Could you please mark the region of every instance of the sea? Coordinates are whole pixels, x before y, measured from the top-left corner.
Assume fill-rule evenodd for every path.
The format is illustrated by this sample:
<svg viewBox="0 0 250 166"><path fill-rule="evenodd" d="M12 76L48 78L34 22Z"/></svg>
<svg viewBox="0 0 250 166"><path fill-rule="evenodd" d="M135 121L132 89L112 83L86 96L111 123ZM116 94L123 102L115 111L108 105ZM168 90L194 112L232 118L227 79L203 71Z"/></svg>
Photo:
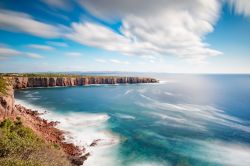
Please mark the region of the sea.
<svg viewBox="0 0 250 166"><path fill-rule="evenodd" d="M65 131L66 141L74 143L81 147L85 147L86 151L90 154L89 158L85 161L84 166L250 166L250 75L224 74L173 74L151 73L125 73L130 76L147 76L157 78L160 83L138 84L93 85L74 87L37 88L20 90L15 91L16 104L21 104L27 107L44 113L41 117L51 120L60 122L57 127ZM123 74L115 73L112 75L125 75Z"/></svg>

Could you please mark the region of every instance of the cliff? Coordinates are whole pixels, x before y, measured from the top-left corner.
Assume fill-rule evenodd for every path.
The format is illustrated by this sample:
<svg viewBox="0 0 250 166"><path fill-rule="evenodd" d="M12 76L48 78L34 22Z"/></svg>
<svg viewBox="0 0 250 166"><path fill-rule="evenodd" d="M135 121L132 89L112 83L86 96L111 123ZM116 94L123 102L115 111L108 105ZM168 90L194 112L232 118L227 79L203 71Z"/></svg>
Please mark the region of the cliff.
<svg viewBox="0 0 250 166"><path fill-rule="evenodd" d="M15 89L19 89L31 87L43 87L64 86L80 86L92 84L124 84L129 83L127 84L142 83L155 83L159 82L157 80L153 78L137 77L120 77L94 76L92 77L88 76L82 77L13 77L13 88Z"/></svg>
<svg viewBox="0 0 250 166"><path fill-rule="evenodd" d="M8 117L12 115L15 110L14 99L14 89L19 89L37 87L42 87L65 86L80 86L92 84L124 84L147 83L156 83L159 81L153 78L139 77L125 77L103 76L70 76L64 75L66 76L59 76L55 77L51 76L45 77L47 76L31 76L33 77L25 76L14 76L0 77L0 113L0 120L5 117Z"/></svg>
<svg viewBox="0 0 250 166"><path fill-rule="evenodd" d="M0 78L1 84L0 99L0 120L1 120L5 117L10 117L13 113L15 109L14 100L14 92L12 84L9 81L11 80L5 79Z"/></svg>
<svg viewBox="0 0 250 166"><path fill-rule="evenodd" d="M17 124L17 120L17 119L21 119L23 121L18 122L19 123L26 127L25 131L32 130L37 137L45 142L44 145L46 149L42 149L43 158L38 158L43 162L49 162L54 161L50 164L55 165L67 165L78 166L83 164L84 160L87 160L88 153L84 154L83 153L85 149L81 149L73 144L65 142L64 132L56 128L57 122L50 122L44 119L40 118L40 114L36 111L28 109L20 105L15 105L13 84L13 80L9 77L6 78L0 77L0 127L4 127L1 123L13 124ZM29 162L28 157L19 159L18 157L22 156L24 154L19 152L16 156L18 160L14 162ZM6 165L6 162L9 162L9 155L1 156L0 164ZM20 139L22 138L24 142L30 141L30 138L24 138L21 134ZM29 152L29 154L23 153L27 156L37 155L33 152ZM0 130L0 142L4 141L2 135ZM29 150L30 147L24 147L21 145L24 150ZM17 145L10 141L10 145L16 146ZM5 147L1 146L1 150L3 151ZM61 147L59 149L54 147L55 146ZM17 165L12 163L15 161L11 161L12 165ZM6 147L6 151L8 151L8 147ZM40 164L36 164L32 163L35 165L42 165ZM21 165L27 165L25 164L18 164ZM47 164L41 164L44 165L49 165Z"/></svg>

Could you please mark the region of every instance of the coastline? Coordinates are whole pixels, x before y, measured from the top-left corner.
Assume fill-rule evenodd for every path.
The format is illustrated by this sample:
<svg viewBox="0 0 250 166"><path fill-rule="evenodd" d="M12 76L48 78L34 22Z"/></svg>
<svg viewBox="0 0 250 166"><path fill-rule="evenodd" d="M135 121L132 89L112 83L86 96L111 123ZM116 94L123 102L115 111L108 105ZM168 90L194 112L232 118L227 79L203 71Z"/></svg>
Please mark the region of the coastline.
<svg viewBox="0 0 250 166"><path fill-rule="evenodd" d="M18 103L15 102L15 109L16 107L15 113L17 113L10 118L15 119L16 117L20 117L25 126L31 128L36 134L47 142L58 145L64 152L67 156L67 157L73 165L79 166L83 164L83 163L87 158L89 154L85 153L85 149L77 146L72 143L67 142L65 136L65 131L61 130L56 125L60 122L54 121L49 121L49 120L42 117L44 113L40 112L37 110L28 108L26 105Z"/></svg>
<svg viewBox="0 0 250 166"><path fill-rule="evenodd" d="M48 108L42 108L32 105L24 100L19 100L14 97L14 90L22 89L41 88L51 88L85 86L89 86L114 85L112 86L131 84L158 83L158 80L152 78L138 77L97 77L99 76L91 77L44 77L39 75L34 77L11 77L9 76L0 78L5 82L4 94L0 94L0 119L10 118L14 121L17 117L21 118L25 126L31 129L39 136L49 143L54 143L60 147L68 157L67 157L73 166L79 166L84 164L86 166L100 166L104 165L115 166L119 161L117 157L117 148L119 147L120 137L110 131L108 124L109 115L105 114L95 114L80 112L76 113L74 112L63 114L65 113L59 113L60 110L55 110Z"/></svg>
<svg viewBox="0 0 250 166"><path fill-rule="evenodd" d="M117 164L116 154L116 150L119 145L120 140L119 136L115 135L109 131L106 123L109 118L109 116L105 114L72 113L63 115L39 106L32 105L25 101L17 99L15 99L15 103L17 107L24 108L27 112L31 112L31 114L36 114L32 118L38 119L39 124L35 124L36 126L40 126L40 121L45 122L46 125L49 125L44 129L49 129L50 134L48 135L53 135L52 141L50 137L45 138L46 140L54 142L59 142L65 150L66 153L70 156L69 159L75 164L81 165L84 163L85 166L96 166L107 165L111 166ZM42 130L46 133L40 133L45 135L49 134L47 130ZM33 127L30 127L34 130L37 131L37 129L33 129ZM38 130L38 135L40 132Z"/></svg>

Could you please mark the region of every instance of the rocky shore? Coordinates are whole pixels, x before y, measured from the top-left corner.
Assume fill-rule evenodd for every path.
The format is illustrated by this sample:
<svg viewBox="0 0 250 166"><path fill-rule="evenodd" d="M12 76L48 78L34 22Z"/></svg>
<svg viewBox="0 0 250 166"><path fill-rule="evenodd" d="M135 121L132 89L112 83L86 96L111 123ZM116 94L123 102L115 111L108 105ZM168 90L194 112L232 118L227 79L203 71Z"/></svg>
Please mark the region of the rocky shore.
<svg viewBox="0 0 250 166"><path fill-rule="evenodd" d="M23 121L24 125L30 128L39 136L50 143L52 143L60 146L62 149L67 155L72 164L78 166L83 164L83 163L87 158L89 154L85 152L85 148L81 149L81 148L74 145L75 144L65 142L64 132L55 127L59 122L48 121L44 119L40 118L40 114L39 112L34 110L28 109L20 105L15 105L15 115L11 118L17 117L21 117L22 121Z"/></svg>
<svg viewBox="0 0 250 166"><path fill-rule="evenodd" d="M44 119L40 118L40 114L36 111L34 110L28 109L20 105L15 105L14 96L14 90L12 84L7 84L9 85L5 88L7 89L6 94L1 94L0 92L0 121L1 121L6 118L12 119L14 120L18 117L20 117L22 121L25 126L30 128L41 138L49 143L55 144L60 146L65 153L72 164L72 165L77 166L82 165L85 160L87 159L88 153L85 153L85 149L81 149L73 144L65 142L64 133L64 132L56 128L56 124L59 122L50 122Z"/></svg>
<svg viewBox="0 0 250 166"><path fill-rule="evenodd" d="M36 87L42 87L65 86L82 86L92 84L123 84L130 83L128 84L137 83L154 83L158 82L157 80L152 78L130 77L109 77L101 76L89 77L91 76L85 77L81 76L77 77L21 77L17 76L15 77L7 77L3 78L8 82L6 85L6 93L4 94L0 93L0 121L6 118L15 119L20 116L24 124L24 125L30 128L39 136L48 142L56 144L60 146L63 150L72 164L76 166L82 165L89 155L89 153L83 148L78 147L74 144L65 142L64 132L56 128L57 122L50 122L46 120L41 118L39 113L37 111L25 108L21 105L15 105L14 92L15 89L31 88ZM98 140L90 145L95 146Z"/></svg>

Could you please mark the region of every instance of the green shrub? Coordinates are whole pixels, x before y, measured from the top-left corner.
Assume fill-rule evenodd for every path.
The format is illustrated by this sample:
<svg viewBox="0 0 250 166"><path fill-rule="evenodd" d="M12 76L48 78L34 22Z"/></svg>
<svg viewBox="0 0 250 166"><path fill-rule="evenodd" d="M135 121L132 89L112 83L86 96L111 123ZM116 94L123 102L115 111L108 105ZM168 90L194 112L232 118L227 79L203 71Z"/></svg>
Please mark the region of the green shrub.
<svg viewBox="0 0 250 166"><path fill-rule="evenodd" d="M60 150L59 146L56 147L55 145L46 143L45 141L40 138L29 128L24 127L21 122L21 118L17 118L17 120L13 121L9 119L5 119L4 121L0 123L0 165L3 166L45 166L50 165L57 166L66 165L70 165L69 161L66 158L64 153Z"/></svg>

